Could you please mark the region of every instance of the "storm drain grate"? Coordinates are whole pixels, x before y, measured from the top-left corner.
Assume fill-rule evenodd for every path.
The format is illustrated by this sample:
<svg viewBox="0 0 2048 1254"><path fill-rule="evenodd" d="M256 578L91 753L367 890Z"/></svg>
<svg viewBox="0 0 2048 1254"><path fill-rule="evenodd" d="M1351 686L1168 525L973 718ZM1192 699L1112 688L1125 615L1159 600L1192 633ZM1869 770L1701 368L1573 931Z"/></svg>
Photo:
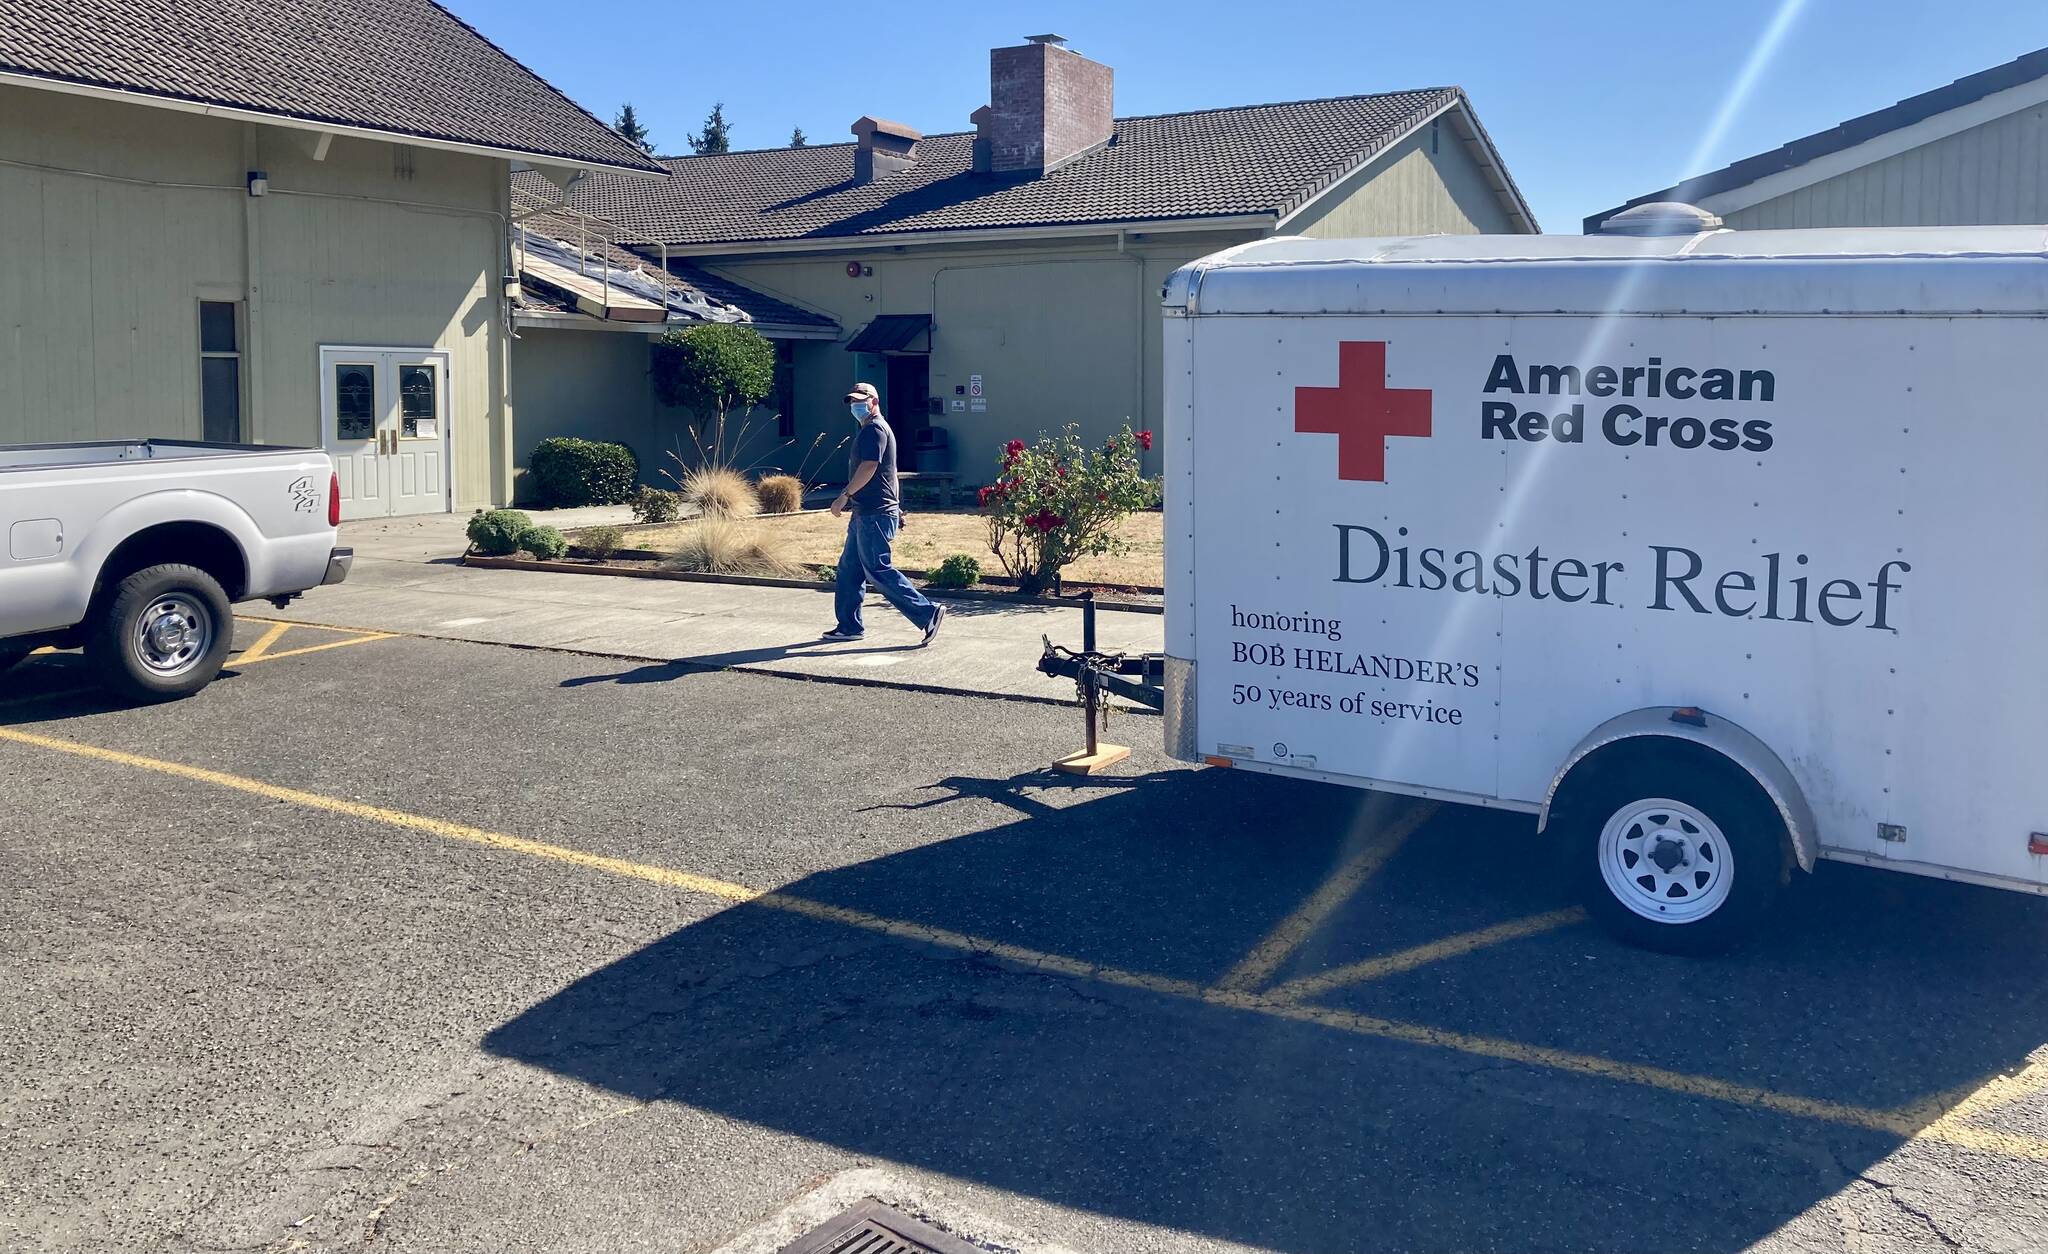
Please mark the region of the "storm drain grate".
<svg viewBox="0 0 2048 1254"><path fill-rule="evenodd" d="M870 1198L847 1210L783 1249L780 1254L986 1254L980 1249Z"/></svg>

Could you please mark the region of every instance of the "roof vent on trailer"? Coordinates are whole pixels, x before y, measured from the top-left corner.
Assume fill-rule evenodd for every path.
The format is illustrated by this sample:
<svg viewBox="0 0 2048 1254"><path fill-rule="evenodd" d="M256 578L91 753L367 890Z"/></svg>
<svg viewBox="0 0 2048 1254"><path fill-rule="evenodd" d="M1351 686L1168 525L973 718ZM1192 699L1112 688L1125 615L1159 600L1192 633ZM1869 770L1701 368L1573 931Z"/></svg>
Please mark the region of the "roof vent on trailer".
<svg viewBox="0 0 2048 1254"><path fill-rule="evenodd" d="M1645 237L1690 235L1722 229L1724 224L1720 217L1695 205L1675 201L1646 203L1625 210L1603 220L1598 228L1600 234Z"/></svg>

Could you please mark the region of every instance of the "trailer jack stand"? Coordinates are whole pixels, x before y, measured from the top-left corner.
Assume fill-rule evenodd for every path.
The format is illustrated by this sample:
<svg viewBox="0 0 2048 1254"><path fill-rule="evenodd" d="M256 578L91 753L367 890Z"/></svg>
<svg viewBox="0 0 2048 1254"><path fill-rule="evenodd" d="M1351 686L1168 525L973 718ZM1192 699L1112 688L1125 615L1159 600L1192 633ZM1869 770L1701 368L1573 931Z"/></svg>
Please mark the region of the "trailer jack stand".
<svg viewBox="0 0 2048 1254"><path fill-rule="evenodd" d="M1069 774L1088 775L1122 761L1130 755L1129 747L1100 741L1100 724L1104 713L1105 695L1096 682L1096 675L1092 668L1084 666L1079 679L1085 723L1085 750L1062 757L1053 764L1055 769Z"/></svg>
<svg viewBox="0 0 2048 1254"><path fill-rule="evenodd" d="M1083 649L1078 653L1059 648L1046 639L1038 670L1045 674L1073 678L1077 684L1084 716L1085 750L1056 760L1054 769L1071 774L1088 775L1125 760L1130 754L1129 747L1103 742L1100 737L1102 722L1108 712L1108 695L1114 693L1156 710L1164 704L1160 688L1143 681L1152 677L1155 657L1135 659L1102 654L1096 650L1096 610L1092 592L1083 594ZM1142 682L1134 683L1122 677L1126 673L1138 673Z"/></svg>

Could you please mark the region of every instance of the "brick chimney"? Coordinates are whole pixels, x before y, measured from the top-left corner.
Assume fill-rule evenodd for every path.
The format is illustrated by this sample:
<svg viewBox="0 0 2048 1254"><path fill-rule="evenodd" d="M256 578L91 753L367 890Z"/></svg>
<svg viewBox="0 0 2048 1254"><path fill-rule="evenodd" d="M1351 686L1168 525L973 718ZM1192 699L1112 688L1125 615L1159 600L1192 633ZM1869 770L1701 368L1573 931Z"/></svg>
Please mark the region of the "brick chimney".
<svg viewBox="0 0 2048 1254"><path fill-rule="evenodd" d="M1037 34L1022 45L991 50L991 103L970 117L975 124L974 169L985 172L1050 172L1109 143L1114 130L1112 69L1066 48L1063 36Z"/></svg>
<svg viewBox="0 0 2048 1254"><path fill-rule="evenodd" d="M864 115L854 123L851 129L857 140L854 181L863 184L909 169L917 163L916 149L921 133L903 124Z"/></svg>

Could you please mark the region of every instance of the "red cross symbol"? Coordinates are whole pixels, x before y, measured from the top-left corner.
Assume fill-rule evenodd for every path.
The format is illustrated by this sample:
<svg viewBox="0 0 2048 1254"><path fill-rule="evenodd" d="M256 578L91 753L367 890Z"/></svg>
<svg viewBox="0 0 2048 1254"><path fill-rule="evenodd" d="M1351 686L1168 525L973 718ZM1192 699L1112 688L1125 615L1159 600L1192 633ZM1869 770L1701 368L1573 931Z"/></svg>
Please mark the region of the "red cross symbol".
<svg viewBox="0 0 2048 1254"><path fill-rule="evenodd" d="M1337 435L1339 479L1384 483L1387 436L1428 437L1431 433L1431 391L1427 389L1395 389L1386 387L1386 342L1342 342L1339 346L1339 379L1337 387L1296 387L1296 433Z"/></svg>

